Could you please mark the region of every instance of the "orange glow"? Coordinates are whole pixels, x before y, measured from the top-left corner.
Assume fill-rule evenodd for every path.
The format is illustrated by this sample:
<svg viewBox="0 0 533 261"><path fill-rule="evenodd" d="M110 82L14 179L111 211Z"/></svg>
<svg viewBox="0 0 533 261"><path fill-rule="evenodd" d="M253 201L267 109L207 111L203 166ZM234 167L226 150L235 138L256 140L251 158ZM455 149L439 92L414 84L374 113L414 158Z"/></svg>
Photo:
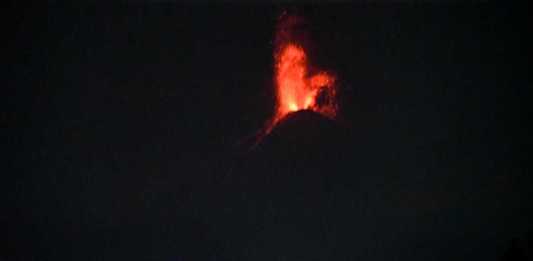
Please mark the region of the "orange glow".
<svg viewBox="0 0 533 261"><path fill-rule="evenodd" d="M308 63L306 54L302 47L293 43L286 43L275 56L276 64L275 63L276 97L276 113L273 120L273 126L287 114L294 111L309 109L329 117L335 117L336 111L336 106L333 99L335 94L334 77L325 72L320 72L314 75L309 75L308 70ZM330 99L318 103L317 99L321 91L325 97Z"/></svg>
<svg viewBox="0 0 533 261"><path fill-rule="evenodd" d="M274 115L267 123L265 127L259 134L257 142L258 142L273 129L276 124L288 114L294 112L301 110L311 110L329 118L335 118L337 114L337 110L335 77L331 74L325 71L316 71L316 67L312 66L309 62L304 43L309 43L302 26L306 26L303 18L296 16L288 15L285 11L279 18L276 30L274 57L275 62L274 73L276 102Z"/></svg>

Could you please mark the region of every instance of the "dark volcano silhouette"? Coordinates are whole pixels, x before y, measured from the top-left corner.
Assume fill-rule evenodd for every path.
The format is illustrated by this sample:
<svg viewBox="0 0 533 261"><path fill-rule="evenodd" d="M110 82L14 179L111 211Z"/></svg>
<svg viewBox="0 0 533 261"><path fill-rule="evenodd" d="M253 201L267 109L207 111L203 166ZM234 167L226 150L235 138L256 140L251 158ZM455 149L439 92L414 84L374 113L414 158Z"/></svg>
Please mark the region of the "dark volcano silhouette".
<svg viewBox="0 0 533 261"><path fill-rule="evenodd" d="M318 182L324 186L323 178L335 172L345 159L350 142L348 131L335 121L309 110L303 110L289 114L278 123L275 127L258 145L256 149L245 158L242 167L246 170L244 176L257 178L260 182L259 186L263 186L265 177L272 182L280 182L275 186L282 186L292 182L297 187L309 186L311 181Z"/></svg>
<svg viewBox="0 0 533 261"><path fill-rule="evenodd" d="M227 223L221 224L233 238L240 238L240 242L234 244L237 252L247 249L241 258L245 260L276 260L282 257L292 260L306 259L311 251L316 258L325 260L331 252L331 234L328 228L331 202L336 196L331 192L338 191L336 185L349 186L345 178L348 174L343 166L347 161L345 157L350 146L348 131L335 121L314 112L306 110L289 114L259 143L255 150L240 159L235 170L227 181L228 191L227 197L230 207L226 208ZM236 237L236 230L247 232ZM231 230L233 226L247 228Z"/></svg>
<svg viewBox="0 0 533 261"><path fill-rule="evenodd" d="M303 110L295 112L289 114L280 121L271 132L260 144L262 147L277 146L284 146L292 151L296 151L306 149L311 149L317 151L331 147L342 141L339 139L343 129L333 120L323 116L310 110Z"/></svg>

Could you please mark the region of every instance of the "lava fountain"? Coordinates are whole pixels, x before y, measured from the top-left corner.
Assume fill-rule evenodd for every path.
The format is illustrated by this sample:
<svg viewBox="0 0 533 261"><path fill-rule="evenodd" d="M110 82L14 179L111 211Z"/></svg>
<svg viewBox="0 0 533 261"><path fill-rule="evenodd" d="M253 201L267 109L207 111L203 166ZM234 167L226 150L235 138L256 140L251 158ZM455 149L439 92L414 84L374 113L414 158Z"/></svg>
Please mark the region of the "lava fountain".
<svg viewBox="0 0 533 261"><path fill-rule="evenodd" d="M275 113L267 127L267 133L282 119L289 113L301 110L311 110L329 118L335 118L337 111L336 94L335 77L326 71L319 71L313 74L310 73L311 69L306 52L303 46L299 41L303 40L298 34L298 30L303 21L300 17L293 16L289 16L284 13L279 19L276 36L274 56L275 62L275 84L276 102Z"/></svg>

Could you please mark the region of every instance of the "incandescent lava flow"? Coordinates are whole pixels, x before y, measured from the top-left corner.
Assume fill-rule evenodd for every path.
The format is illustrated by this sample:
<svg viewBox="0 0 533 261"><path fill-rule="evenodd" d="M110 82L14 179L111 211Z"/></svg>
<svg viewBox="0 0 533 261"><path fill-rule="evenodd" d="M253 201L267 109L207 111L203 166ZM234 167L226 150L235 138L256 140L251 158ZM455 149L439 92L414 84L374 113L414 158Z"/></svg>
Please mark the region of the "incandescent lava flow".
<svg viewBox="0 0 533 261"><path fill-rule="evenodd" d="M303 46L300 42L302 38L298 33L299 28L303 22L302 18L295 16L290 16L285 13L280 17L277 28L274 55L275 63L275 84L276 102L275 113L268 125L266 132L269 133L276 124L288 114L292 112L303 110L310 110L320 114L329 118L335 118L337 111L335 78L330 73L323 71L311 74L311 67L307 55Z"/></svg>

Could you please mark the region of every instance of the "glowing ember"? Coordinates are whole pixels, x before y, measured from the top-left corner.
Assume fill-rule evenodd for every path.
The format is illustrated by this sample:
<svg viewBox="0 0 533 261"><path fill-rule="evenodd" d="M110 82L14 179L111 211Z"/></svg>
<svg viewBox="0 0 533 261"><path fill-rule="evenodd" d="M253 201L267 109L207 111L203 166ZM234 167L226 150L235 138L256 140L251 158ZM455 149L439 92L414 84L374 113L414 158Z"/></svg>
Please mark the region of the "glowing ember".
<svg viewBox="0 0 533 261"><path fill-rule="evenodd" d="M286 19L280 19L280 23L278 27L275 58L276 105L276 112L268 129L270 130L280 120L289 113L301 110L312 110L325 116L332 118L336 116L337 106L335 100L336 91L335 86L335 78L331 75L325 72L320 72L311 76L309 70L309 66L306 54L302 46L296 43L297 39L292 32L294 27L301 21L294 17L285 17Z"/></svg>

